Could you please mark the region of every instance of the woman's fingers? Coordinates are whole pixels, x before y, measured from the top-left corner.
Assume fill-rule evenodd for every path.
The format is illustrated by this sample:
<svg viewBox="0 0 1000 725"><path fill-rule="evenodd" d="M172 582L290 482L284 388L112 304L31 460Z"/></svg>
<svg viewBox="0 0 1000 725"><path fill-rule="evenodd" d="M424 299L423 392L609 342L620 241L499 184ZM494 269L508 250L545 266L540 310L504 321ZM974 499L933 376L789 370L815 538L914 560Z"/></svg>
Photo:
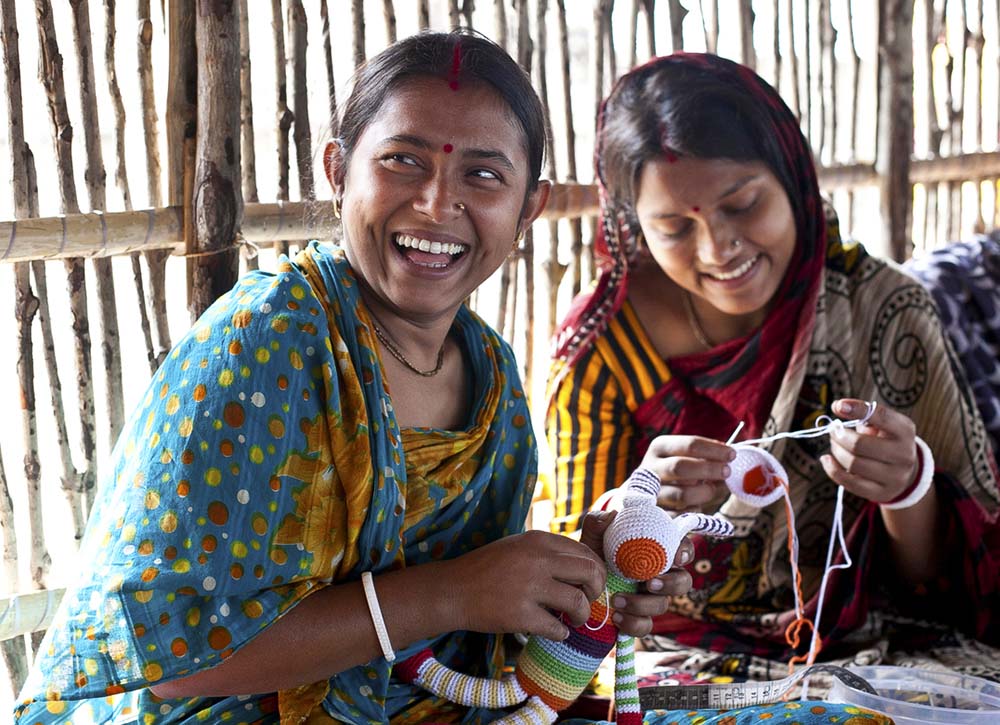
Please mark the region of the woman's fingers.
<svg viewBox="0 0 1000 725"><path fill-rule="evenodd" d="M711 480L723 480L730 474L730 468L727 461L714 461L691 457L672 456L667 458L645 459L643 466L657 475L662 482L706 479Z"/></svg>
<svg viewBox="0 0 1000 725"><path fill-rule="evenodd" d="M678 510L698 507L718 500L724 492L726 486L723 481L709 481L694 481L672 482L671 484L662 486L657 496L657 505L668 510Z"/></svg>
<svg viewBox="0 0 1000 725"><path fill-rule="evenodd" d="M662 458L677 456L697 458L724 463L733 460L735 452L730 446L713 439L696 436L672 435L665 435L652 439L648 449L648 454Z"/></svg>

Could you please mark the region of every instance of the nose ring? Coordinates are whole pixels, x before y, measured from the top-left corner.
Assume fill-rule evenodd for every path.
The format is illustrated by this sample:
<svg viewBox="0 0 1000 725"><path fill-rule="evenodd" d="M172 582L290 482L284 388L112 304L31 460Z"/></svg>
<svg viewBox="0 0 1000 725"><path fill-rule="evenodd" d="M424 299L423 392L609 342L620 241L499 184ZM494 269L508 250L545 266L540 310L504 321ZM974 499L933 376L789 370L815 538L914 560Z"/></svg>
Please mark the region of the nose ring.
<svg viewBox="0 0 1000 725"><path fill-rule="evenodd" d="M743 243L741 239L736 238L731 241L731 245L735 250L735 248L739 248Z"/></svg>
<svg viewBox="0 0 1000 725"><path fill-rule="evenodd" d="M457 202L455 205L456 209L463 212L466 211L466 206L465 204L461 202Z"/></svg>

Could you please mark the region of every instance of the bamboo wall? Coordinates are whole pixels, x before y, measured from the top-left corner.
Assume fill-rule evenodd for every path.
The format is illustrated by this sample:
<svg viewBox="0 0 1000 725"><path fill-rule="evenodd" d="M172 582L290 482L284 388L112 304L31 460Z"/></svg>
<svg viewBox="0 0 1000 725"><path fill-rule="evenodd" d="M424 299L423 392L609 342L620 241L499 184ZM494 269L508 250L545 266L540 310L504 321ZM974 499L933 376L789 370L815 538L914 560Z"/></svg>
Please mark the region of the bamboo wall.
<svg viewBox="0 0 1000 725"><path fill-rule="evenodd" d="M288 0L221 2L174 0L166 3L65 0L0 0L6 132L0 143L10 164L10 191L0 198L0 306L7 308L0 329L15 344L0 351L0 405L12 411L0 440L0 648L8 683L0 682L0 712L23 680L27 663L72 568L73 555L114 439L170 345L242 270L265 266L310 238L337 239L338 231L326 205L309 203L330 195L314 172L314 150L355 66L396 38L424 29L470 25L503 45L532 74L548 115L550 141L545 174L558 182L552 203L507 265L475 296L474 304L516 347L536 402L544 379L546 339L569 300L594 275L591 250L596 204L591 162L595 107L617 76L640 60L679 48L717 52L748 64L777 86L800 119L819 162L821 185L836 202L845 232L895 260L1000 224L998 0L684 0L415 0Z"/></svg>

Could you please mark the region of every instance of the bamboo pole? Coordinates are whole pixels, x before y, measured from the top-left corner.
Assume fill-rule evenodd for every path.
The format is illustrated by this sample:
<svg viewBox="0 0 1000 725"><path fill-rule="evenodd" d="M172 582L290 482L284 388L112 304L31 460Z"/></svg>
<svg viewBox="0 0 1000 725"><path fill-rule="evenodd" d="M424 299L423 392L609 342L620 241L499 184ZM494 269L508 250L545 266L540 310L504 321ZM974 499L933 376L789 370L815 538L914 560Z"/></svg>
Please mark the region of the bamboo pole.
<svg viewBox="0 0 1000 725"><path fill-rule="evenodd" d="M975 0L974 25L967 37L968 42L975 64L975 87L976 91L973 95L973 112L975 116L975 122L972 127L972 146L977 151L982 149L983 116L982 101L982 95L984 87L984 51L985 45L983 0ZM975 179L976 197L976 213L973 232L979 234L985 232L985 219L983 213L983 190L982 179Z"/></svg>
<svg viewBox="0 0 1000 725"><path fill-rule="evenodd" d="M25 483L28 495L29 533L33 540L32 553L40 548L41 558L32 561L32 565L44 563L46 554L41 525L40 467L36 431L35 400L31 350L32 319L37 308L37 300L31 291L27 265L21 264L15 266L15 316L17 320L18 353L17 372L21 395L22 425ZM15 217L30 216L31 190L28 184L28 156L31 152L24 139L18 34L15 9L12 0L3 0L0 30L6 88L9 148ZM0 454L0 540L3 556L1 570L10 592L19 589L18 552L15 524L15 513L1 453ZM0 650L13 690L19 692L28 672L28 653L25 640L0 640ZM40 547L35 545L35 537L41 538Z"/></svg>
<svg viewBox="0 0 1000 725"><path fill-rule="evenodd" d="M467 27L472 28L473 24L474 0L463 0L462 5L461 12L464 18L465 23Z"/></svg>
<svg viewBox="0 0 1000 725"><path fill-rule="evenodd" d="M604 25L605 41L607 45L606 54L610 84L614 83L618 76L618 66L612 19L614 4L615 0L607 0L607 9L606 20Z"/></svg>
<svg viewBox="0 0 1000 725"><path fill-rule="evenodd" d="M300 193L300 198L306 200L315 198L314 182L312 168L312 142L308 103L306 50L307 52L307 32L308 28L306 14L301 0L288 0L288 28L290 40L290 56L292 64L293 78L292 90L294 125L293 137L295 146Z"/></svg>
<svg viewBox="0 0 1000 725"><path fill-rule="evenodd" d="M649 57L657 57L655 34L655 0L642 0L646 20L647 42L649 50ZM675 52L682 49L682 45L672 47L671 51ZM684 12L687 12L686 8L683 8Z"/></svg>
<svg viewBox="0 0 1000 725"><path fill-rule="evenodd" d="M772 5L772 52L773 74L772 84L779 94L782 95L782 56L780 38L781 23L780 0L773 0Z"/></svg>
<svg viewBox="0 0 1000 725"><path fill-rule="evenodd" d="M837 158L837 106L836 102L837 72L834 51L837 40L837 34L832 22L830 0L820 0L820 26L821 82L824 113L821 120L824 132L821 136L821 147L825 156L822 157L825 163L833 163Z"/></svg>
<svg viewBox="0 0 1000 725"><path fill-rule="evenodd" d="M804 3L802 8L804 15L803 31L804 43L804 51L803 55L804 65L804 115L806 135L815 154L814 110L813 100L814 96L814 91L813 87L814 77L812 61L813 50L812 15L810 7L811 3Z"/></svg>
<svg viewBox="0 0 1000 725"><path fill-rule="evenodd" d="M802 118L800 99L800 78L798 54L795 49L795 35L794 8L792 0L784 0L786 31L788 40L790 80L790 92L791 109L799 120L801 126Z"/></svg>
<svg viewBox="0 0 1000 725"><path fill-rule="evenodd" d="M281 0L272 0L272 27L275 52L276 126L278 165L278 176L277 201L289 201L289 132L294 118L287 104L286 62L284 32L284 24ZM288 241L281 240L275 246L275 253L288 255L289 250Z"/></svg>
<svg viewBox="0 0 1000 725"><path fill-rule="evenodd" d="M147 173L147 207L162 207L161 172L158 137L159 133L152 72L152 46L153 28L150 16L150 0L139 0L137 7L138 31L137 62ZM165 268L167 256L162 250L144 254L148 276L148 294L146 302L154 326L156 345L152 366L154 370L162 363L171 345L166 303L166 279Z"/></svg>
<svg viewBox="0 0 1000 725"><path fill-rule="evenodd" d="M683 49L683 22L689 11L679 0L669 0L668 5L668 10L671 33L671 49L675 52ZM653 1L650 0L647 11L651 24L653 12Z"/></svg>
<svg viewBox="0 0 1000 725"><path fill-rule="evenodd" d="M848 2L847 23L847 36L849 48L849 64L851 75L851 100L847 115L848 131L848 162L855 162L857 158L857 130L858 102L860 86L860 58L857 51L857 43L854 30L853 10ZM846 202L846 218L844 228L850 234L853 230L855 194L848 190Z"/></svg>
<svg viewBox="0 0 1000 725"><path fill-rule="evenodd" d="M753 39L753 32L755 20L755 15L751 0L739 0L739 12L738 16L739 20L741 47L741 61L743 65L752 68L756 68L756 56Z"/></svg>
<svg viewBox="0 0 1000 725"><path fill-rule="evenodd" d="M719 30L719 5L718 0L699 0L699 6L701 17L706 49L708 53L717 53Z"/></svg>
<svg viewBox="0 0 1000 725"><path fill-rule="evenodd" d="M567 166L566 181L575 185L577 181L576 138L574 120L570 69L571 59L569 48L569 36L565 0L557 0L561 70L563 94L564 124L566 139ZM572 296L578 294L581 288L582 276L581 266L583 249L583 235L582 222L578 217L570 221L570 242L572 277Z"/></svg>
<svg viewBox="0 0 1000 725"><path fill-rule="evenodd" d="M115 58L116 26L115 14L116 0L104 0L105 18L105 36L104 59L109 90L115 117L115 141L116 163L115 180L123 199L125 210L132 210L132 203L125 162L125 110L117 78ZM144 285L139 255L131 255L130 262L132 267L134 283L137 295L140 318L140 326L148 358L152 373L155 369L155 355L149 317L146 310Z"/></svg>
<svg viewBox="0 0 1000 725"><path fill-rule="evenodd" d="M353 26L353 55L355 69L363 64L366 58L365 39L365 31L364 0L352 0L351 5L351 10Z"/></svg>
<svg viewBox="0 0 1000 725"><path fill-rule="evenodd" d="M430 28L430 15L429 0L419 0L418 11L418 23L420 30L424 30Z"/></svg>
<svg viewBox="0 0 1000 725"><path fill-rule="evenodd" d="M386 27L387 43L392 44L396 42L397 38L397 24L393 0L383 0L383 14Z"/></svg>
<svg viewBox="0 0 1000 725"><path fill-rule="evenodd" d="M89 321L85 291L85 273L83 259L65 258L64 265L67 274L76 366L78 412L80 416L80 444L83 460L82 469L74 469L76 475L71 479L65 476L61 484L75 522L85 521L89 512L89 500L96 481L96 467L94 397L92 383ZM46 91L57 163L61 206L64 214L79 214L73 169L72 148L73 131L67 111L61 56L58 49L50 0L36 0L36 17L39 40L39 77ZM56 400L53 388L53 404L58 409L62 407L61 397ZM42 555L33 550L32 558L37 559Z"/></svg>
<svg viewBox="0 0 1000 725"><path fill-rule="evenodd" d="M494 0L494 23L497 43L506 50L509 48L509 36L505 6L506 0Z"/></svg>
<svg viewBox="0 0 1000 725"><path fill-rule="evenodd" d="M948 40L949 61L947 65L947 137L948 154L953 155L962 152L962 130L964 113L965 64L966 37L968 33L965 10L964 0L960 0L957 4L959 16L959 25L962 30L963 38L957 53L952 52L950 38ZM948 183L946 188L947 200L944 239L948 241L955 239L959 232L961 213L961 184Z"/></svg>
<svg viewBox="0 0 1000 725"><path fill-rule="evenodd" d="M89 12L89 0L70 0L73 17L74 45L76 49L80 82L80 99L87 164L84 176L91 209L106 210L106 175L103 159L94 75L94 63ZM111 259L97 257L93 262L99 311L99 327L107 390L105 401L107 420L106 432L110 447L116 442L124 422L124 402L122 396L122 369L115 287Z"/></svg>
<svg viewBox="0 0 1000 725"><path fill-rule="evenodd" d="M913 45L912 40L913 4L911 0L879 0L879 86L878 141L875 167L880 176L880 191L882 214L882 246L895 261L902 262L907 258L912 247L910 238L912 193L910 174L913 128L912 84L913 68Z"/></svg>
<svg viewBox="0 0 1000 725"><path fill-rule="evenodd" d="M191 287L189 305L192 321L200 317L213 302L235 284L238 274L238 254L234 244L240 232L243 202L240 184L239 20L237 6L218 7L213 10L200 6L196 21L196 40L198 69L197 142L197 164L194 177L194 245L189 251L199 256L188 258L188 271Z"/></svg>
<svg viewBox="0 0 1000 725"><path fill-rule="evenodd" d="M259 199L256 177L255 158L255 140L253 116L251 64L249 44L249 24L247 0L239 0L240 47L240 60L241 174L242 192L245 202L254 203ZM241 250L241 259L249 271L259 269L259 261L255 249L244 246Z"/></svg>
<svg viewBox="0 0 1000 725"><path fill-rule="evenodd" d="M0 643L7 644L4 640L44 630L50 625L58 608L59 603L65 593L65 589L52 589L0 598ZM0 460L0 481L3 477L2 460ZM0 505L2 505L2 494L0 494Z"/></svg>
<svg viewBox="0 0 1000 725"><path fill-rule="evenodd" d="M448 0L448 7L449 29L459 28L461 24L460 11L458 0Z"/></svg>
<svg viewBox="0 0 1000 725"><path fill-rule="evenodd" d="M629 35L628 46L629 60L628 62L629 68L633 68L637 63L637 47L638 19L641 2L641 0L632 0L629 16Z"/></svg>
<svg viewBox="0 0 1000 725"><path fill-rule="evenodd" d="M323 47L323 52L326 70L328 93L328 122L331 137L336 137L339 132L338 112L337 108L335 76L332 55L332 50L328 9L326 0L320 0L320 10L322 27Z"/></svg>
<svg viewBox="0 0 1000 725"><path fill-rule="evenodd" d="M109 256L157 250L184 254L184 207L170 207L104 214L90 213L0 222L0 237L9 241L0 254L0 263L96 256ZM281 240L303 241L313 239L336 240L340 238L340 226L329 207L308 202L276 202L245 205L241 237L257 246L277 244ZM543 219L577 218L596 213L598 206L596 186L571 183L555 183L552 187L549 202L541 215ZM997 156L996 166L1000 170L1000 152L982 156Z"/></svg>

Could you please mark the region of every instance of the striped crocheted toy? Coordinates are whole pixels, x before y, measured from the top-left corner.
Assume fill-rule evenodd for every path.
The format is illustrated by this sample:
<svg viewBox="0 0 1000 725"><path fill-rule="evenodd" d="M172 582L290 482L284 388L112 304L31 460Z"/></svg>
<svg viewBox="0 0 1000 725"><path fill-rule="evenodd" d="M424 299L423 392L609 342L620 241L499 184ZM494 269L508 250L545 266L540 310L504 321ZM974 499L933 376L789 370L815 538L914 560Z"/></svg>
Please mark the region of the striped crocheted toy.
<svg viewBox="0 0 1000 725"><path fill-rule="evenodd" d="M659 576L670 568L683 537L692 531L715 536L732 536L733 528L729 522L702 514L683 514L673 518L655 504L660 485L659 477L647 470L638 468L620 490L622 508L604 535L604 553L608 568L606 592L592 604L589 620L575 628L562 616L570 631L569 638L557 642L537 636L530 637L516 664L514 673L499 680L477 678L453 671L436 661L427 649L396 666L393 671L400 679L417 684L450 701L468 706L502 708L524 703L522 707L496 722L503 725L520 724L548 725L582 693L613 646L617 646L615 674L615 698L618 725L638 725L642 722L634 664L634 638L620 633L612 621L610 602L615 594L636 592L638 583Z"/></svg>

